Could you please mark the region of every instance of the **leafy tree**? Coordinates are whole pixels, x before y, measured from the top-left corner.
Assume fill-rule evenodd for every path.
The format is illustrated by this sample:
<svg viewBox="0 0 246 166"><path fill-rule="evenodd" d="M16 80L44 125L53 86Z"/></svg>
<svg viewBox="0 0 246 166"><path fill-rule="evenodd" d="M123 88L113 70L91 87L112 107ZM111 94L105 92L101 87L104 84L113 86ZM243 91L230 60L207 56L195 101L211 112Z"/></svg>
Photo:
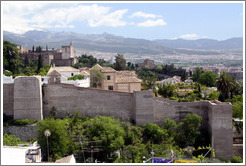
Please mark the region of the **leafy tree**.
<svg viewBox="0 0 246 166"><path fill-rule="evenodd" d="M209 94L209 98L207 99L212 100L218 100L219 94L219 92L214 90L215 91L213 91Z"/></svg>
<svg viewBox="0 0 246 166"><path fill-rule="evenodd" d="M203 69L198 67L196 67L194 73L192 75L192 79L194 82L198 82L200 78L202 73L203 73Z"/></svg>
<svg viewBox="0 0 246 166"><path fill-rule="evenodd" d="M182 148L188 146L192 146L195 142L196 138L199 136L200 132L199 130L198 130L201 125L202 118L196 114L186 114L188 115L184 118L183 122L180 122L177 126L176 134L175 139L176 143Z"/></svg>
<svg viewBox="0 0 246 166"><path fill-rule="evenodd" d="M23 65L21 59L19 55L19 51L16 44L14 44L8 41L4 40L3 43L3 65L4 69L11 71L14 74L18 74L19 72L19 67Z"/></svg>
<svg viewBox="0 0 246 166"><path fill-rule="evenodd" d="M107 160L107 156L111 153L119 149L124 145L124 134L125 134L123 129L120 125L120 121L115 119L112 117L99 116L94 118L93 118L85 122L83 127L84 129L84 135L91 141L101 141L101 145L103 150L103 152L99 154L103 155L101 157L105 160Z"/></svg>
<svg viewBox="0 0 246 166"><path fill-rule="evenodd" d="M231 90L233 86L232 78L229 75L228 77L224 71L223 73L221 73L217 80L216 85L219 92L221 92L221 99L219 100L224 101L226 101L224 100L229 98L229 93Z"/></svg>
<svg viewBox="0 0 246 166"><path fill-rule="evenodd" d="M97 67L93 67L90 72L90 87L95 87L93 88L101 87L101 81L105 79L106 79L106 78Z"/></svg>
<svg viewBox="0 0 246 166"><path fill-rule="evenodd" d="M216 81L216 76L217 78L216 74L210 71L205 71L205 72L201 74L199 80L198 79L199 83L200 83L209 87L213 87L215 85Z"/></svg>
<svg viewBox="0 0 246 166"><path fill-rule="evenodd" d="M160 143L167 138L168 135L166 130L163 129L158 126L157 124L156 124L149 123L145 124L143 128L144 128L144 135L146 140L149 140L153 142L154 143L158 143L156 144Z"/></svg>
<svg viewBox="0 0 246 166"><path fill-rule="evenodd" d="M27 56L26 54L24 62L25 66L28 66L30 63L29 58Z"/></svg>
<svg viewBox="0 0 246 166"><path fill-rule="evenodd" d="M48 118L43 120L42 120L37 123L38 143L40 144L42 152L43 157L44 155L44 160L48 161L47 160L47 139L43 132L47 129L49 129L51 133L52 134L48 137L49 149L49 154L51 158L52 161L54 161L60 158L64 157L64 155L66 155L68 151L68 147L70 143L67 132L67 122L63 120L59 119Z"/></svg>
<svg viewBox="0 0 246 166"><path fill-rule="evenodd" d="M33 44L32 51L32 52L36 51L34 50L35 48Z"/></svg>
<svg viewBox="0 0 246 166"><path fill-rule="evenodd" d="M232 114L233 118L238 118L243 119L243 101L237 101L239 102L234 102L232 105Z"/></svg>
<svg viewBox="0 0 246 166"><path fill-rule="evenodd" d="M177 125L176 122L168 118L164 120L163 123L163 127L162 128L166 129L168 134L169 138L173 138L172 139L174 138Z"/></svg>
<svg viewBox="0 0 246 166"><path fill-rule="evenodd" d="M117 54L117 56L115 56L116 60L115 66L115 70L124 70L126 66L126 61L123 56L124 55Z"/></svg>
<svg viewBox="0 0 246 166"><path fill-rule="evenodd" d="M153 89L156 81L158 79L154 77L145 77L142 82L142 84L144 88L144 90Z"/></svg>
<svg viewBox="0 0 246 166"><path fill-rule="evenodd" d="M19 142L20 144L20 139L14 135L10 135L6 133L4 133L3 136L3 145L8 146L18 146Z"/></svg>

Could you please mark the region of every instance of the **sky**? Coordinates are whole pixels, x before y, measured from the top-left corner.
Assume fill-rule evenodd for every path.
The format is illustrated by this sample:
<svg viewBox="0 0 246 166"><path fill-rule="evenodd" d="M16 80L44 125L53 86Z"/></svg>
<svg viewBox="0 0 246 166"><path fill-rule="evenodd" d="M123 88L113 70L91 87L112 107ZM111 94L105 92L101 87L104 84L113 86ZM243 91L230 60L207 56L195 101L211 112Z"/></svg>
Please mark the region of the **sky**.
<svg viewBox="0 0 246 166"><path fill-rule="evenodd" d="M191 40L205 38L223 40L234 37L243 37L243 21L244 14L243 7L243 3L183 3L149 3L143 2L134 3L124 2L118 3L108 2L98 3L98 1L88 3L84 2L80 3L76 1L67 3L63 1L56 3L22 1L22 2L6 2L1 1L2 21L1 25L3 30L19 33L23 33L29 30L39 30L76 32L86 34L96 34L107 33L119 36L134 38L138 38L150 40L159 39L175 39L179 38Z"/></svg>

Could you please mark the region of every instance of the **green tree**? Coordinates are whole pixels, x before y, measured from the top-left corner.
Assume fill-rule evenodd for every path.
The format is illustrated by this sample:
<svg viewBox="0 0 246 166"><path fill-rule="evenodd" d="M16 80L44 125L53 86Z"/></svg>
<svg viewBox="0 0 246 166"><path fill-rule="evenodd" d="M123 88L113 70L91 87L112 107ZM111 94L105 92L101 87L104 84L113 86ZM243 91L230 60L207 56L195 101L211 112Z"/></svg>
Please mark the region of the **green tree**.
<svg viewBox="0 0 246 166"><path fill-rule="evenodd" d="M33 44L32 51L33 53L35 50L35 48Z"/></svg>
<svg viewBox="0 0 246 166"><path fill-rule="evenodd" d="M163 140L167 139L168 133L167 135L167 131L158 126L157 124L148 123L146 124L145 124L143 128L144 128L144 134L146 142L148 141L146 140L150 140L153 143L157 144L162 142Z"/></svg>
<svg viewBox="0 0 246 166"><path fill-rule="evenodd" d="M214 73L210 71L205 71L205 72L201 74L199 79L198 82L209 87L213 87L215 85L216 81L216 79L217 75Z"/></svg>
<svg viewBox="0 0 246 166"><path fill-rule="evenodd" d="M101 81L105 79L106 79L105 75L103 75L99 69L95 66L91 69L90 74L90 87L95 87L93 88L101 87Z"/></svg>
<svg viewBox="0 0 246 166"><path fill-rule="evenodd" d="M4 133L3 136L3 145L6 146L18 146L19 142L20 144L20 139L14 135L10 135L6 133Z"/></svg>
<svg viewBox="0 0 246 166"><path fill-rule="evenodd" d="M117 54L117 56L115 56L116 60L115 66L115 70L119 70L117 71L121 70L124 70L126 66L126 61L123 56L124 55Z"/></svg>
<svg viewBox="0 0 246 166"><path fill-rule="evenodd" d="M200 78L202 73L203 73L203 68L196 67L195 70L192 75L192 79L194 82L198 82Z"/></svg>
<svg viewBox="0 0 246 166"><path fill-rule="evenodd" d="M168 118L164 120L163 123L163 127L162 128L166 130L167 130L168 135L170 139L173 139L174 138L176 133L175 133L177 126L176 122Z"/></svg>
<svg viewBox="0 0 246 166"><path fill-rule="evenodd" d="M43 66L43 60L41 56L41 53L38 58L38 64L37 73L39 73L41 68L43 68L44 64Z"/></svg>
<svg viewBox="0 0 246 166"><path fill-rule="evenodd" d="M202 118L196 114L187 114L183 121L184 122L179 123L177 126L176 134L175 139L176 143L182 148L186 147L187 146L193 146L197 137L198 137L200 133L199 129L201 125Z"/></svg>
<svg viewBox="0 0 246 166"><path fill-rule="evenodd" d="M21 59L19 55L19 48L18 50L17 45L5 40L3 42L3 68L10 71L14 74L18 74L19 72L19 67L23 65Z"/></svg>
<svg viewBox="0 0 246 166"><path fill-rule="evenodd" d="M219 92L221 92L221 99L219 100L224 101L226 101L224 100L229 98L229 93L233 87L233 85L232 78L230 76L226 76L228 75L224 72L222 73L221 73L217 80L216 85Z"/></svg>
<svg viewBox="0 0 246 166"><path fill-rule="evenodd" d="M37 123L38 143L40 144L42 152L43 157L44 155L44 160L48 161L47 160L47 139L43 132L47 129L49 129L51 133L52 134L48 137L49 149L49 154L52 161L54 161L58 159L63 157L67 154L69 145L70 143L69 138L67 132L67 126L68 126L66 121L59 119L48 118L43 120L42 120Z"/></svg>
<svg viewBox="0 0 246 166"><path fill-rule="evenodd" d="M124 131L120 124L120 121L112 117L99 116L94 118L93 118L85 122L83 126L84 130L84 135L91 141L101 141L101 145L103 150L104 151L100 153L102 158L103 159L107 161L108 160L107 156L108 156L113 152L119 149L124 145Z"/></svg>

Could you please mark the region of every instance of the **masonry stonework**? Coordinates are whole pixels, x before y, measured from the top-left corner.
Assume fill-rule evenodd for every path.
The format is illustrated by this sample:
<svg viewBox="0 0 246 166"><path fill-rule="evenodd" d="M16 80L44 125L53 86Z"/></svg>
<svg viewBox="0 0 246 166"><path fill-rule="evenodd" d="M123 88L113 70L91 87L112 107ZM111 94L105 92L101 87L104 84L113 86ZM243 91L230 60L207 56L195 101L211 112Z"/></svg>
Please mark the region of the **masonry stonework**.
<svg viewBox="0 0 246 166"><path fill-rule="evenodd" d="M14 84L12 83L10 84L3 84L3 109L5 114L12 117L14 116L14 110L13 106L14 102Z"/></svg>
<svg viewBox="0 0 246 166"><path fill-rule="evenodd" d="M14 119L30 119L39 120L43 118L42 107L42 97L41 82L41 78L40 76L36 77L35 76L29 77L24 77L20 76L22 77L17 77L14 82L14 104L13 102L14 108Z"/></svg>
<svg viewBox="0 0 246 166"><path fill-rule="evenodd" d="M202 117L202 124L201 128L206 129L211 135L211 144L215 151L216 157L231 158L233 150L232 127L232 105L229 103L223 103L215 101L184 102L180 103L174 100L169 100L157 97L153 98L153 94L152 91L135 91L132 93L103 90L89 88L77 87L73 85L54 82L41 86L40 77L18 77L14 80L14 84L4 84L4 108L3 112L9 115L13 115L15 119L24 119L26 118L38 120L48 116L52 107L55 107L57 111L57 117L62 118L72 114L73 112L77 110L84 116L94 117L98 115L113 116L122 120L125 121L135 122L138 126L149 122L154 123L161 124L165 118L169 118L178 122L182 121L185 116L189 113L195 113ZM41 87L43 88L41 92Z"/></svg>

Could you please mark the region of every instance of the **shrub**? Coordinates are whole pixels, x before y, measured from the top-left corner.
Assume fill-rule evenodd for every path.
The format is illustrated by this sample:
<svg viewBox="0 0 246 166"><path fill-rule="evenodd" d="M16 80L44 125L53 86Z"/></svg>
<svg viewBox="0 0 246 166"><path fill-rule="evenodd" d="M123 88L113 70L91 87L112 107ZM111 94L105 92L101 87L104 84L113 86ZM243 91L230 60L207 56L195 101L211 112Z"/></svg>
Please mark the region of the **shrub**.
<svg viewBox="0 0 246 166"><path fill-rule="evenodd" d="M8 146L17 146L19 144L20 140L19 138L14 135L10 135L6 133L4 133L3 138L3 145Z"/></svg>
<svg viewBox="0 0 246 166"><path fill-rule="evenodd" d="M231 161L231 163L242 163L243 161L240 156L233 155Z"/></svg>
<svg viewBox="0 0 246 166"><path fill-rule="evenodd" d="M21 126L31 125L32 124L36 123L36 121L35 120L27 119L19 119L17 120L10 120L5 123L5 125Z"/></svg>
<svg viewBox="0 0 246 166"><path fill-rule="evenodd" d="M68 80L83 80L84 79L84 75L80 74L73 76L68 78Z"/></svg>

